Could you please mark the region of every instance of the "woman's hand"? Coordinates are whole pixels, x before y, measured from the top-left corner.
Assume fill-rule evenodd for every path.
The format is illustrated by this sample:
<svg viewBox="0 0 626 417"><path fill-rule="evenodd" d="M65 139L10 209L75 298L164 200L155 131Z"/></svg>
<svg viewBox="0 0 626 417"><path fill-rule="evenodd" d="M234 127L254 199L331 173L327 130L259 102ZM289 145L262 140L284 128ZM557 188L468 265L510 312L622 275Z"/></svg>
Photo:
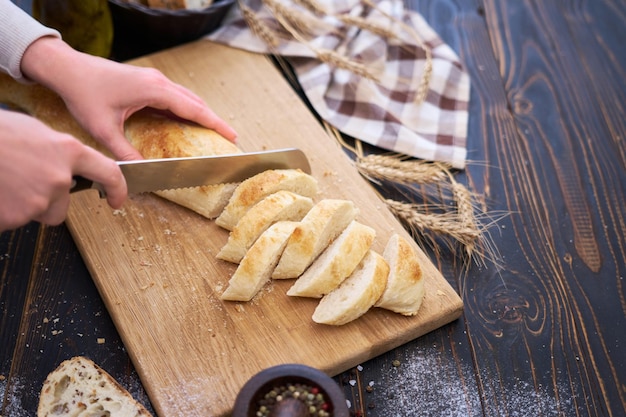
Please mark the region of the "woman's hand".
<svg viewBox="0 0 626 417"><path fill-rule="evenodd" d="M45 36L33 43L26 51L21 63L22 72L29 78L53 90L63 98L68 108L83 127L97 140L107 146L116 158L123 160L140 159L141 155L129 143L124 136L123 129L125 120L135 112L145 107L151 107L162 110L168 110L178 116L215 130L228 139L234 141L236 137L235 131L223 120L210 110L200 98L185 88L171 81L156 69L139 67L120 63L78 52L72 49L60 39Z"/></svg>
<svg viewBox="0 0 626 417"><path fill-rule="evenodd" d="M33 220L52 225L59 224L65 219L70 199L69 193L74 175L79 175L104 184L108 202L113 208L119 208L125 200L127 193L126 183L118 166L114 161L80 142L71 136L51 129L36 119L20 113L0 109L0 171L3 177L0 185L0 231L12 229L23 225Z"/></svg>

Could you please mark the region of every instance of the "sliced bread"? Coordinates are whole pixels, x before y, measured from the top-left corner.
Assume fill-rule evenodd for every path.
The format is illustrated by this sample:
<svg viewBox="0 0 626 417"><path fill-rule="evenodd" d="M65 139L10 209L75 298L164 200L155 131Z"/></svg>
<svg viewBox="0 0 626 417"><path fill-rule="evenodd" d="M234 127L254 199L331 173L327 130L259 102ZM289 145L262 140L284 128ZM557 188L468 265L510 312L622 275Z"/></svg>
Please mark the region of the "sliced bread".
<svg viewBox="0 0 626 417"><path fill-rule="evenodd" d="M354 220L346 228L305 271L288 291L286 295L295 296L319 298L335 289L352 273L369 250L376 236L375 230Z"/></svg>
<svg viewBox="0 0 626 417"><path fill-rule="evenodd" d="M313 321L317 323L331 325L342 325L357 319L368 311L381 296L385 288L389 271L389 267L383 257L370 249L357 268L339 287L323 297L316 308L312 317Z"/></svg>
<svg viewBox="0 0 626 417"><path fill-rule="evenodd" d="M248 301L252 299L271 278L271 275L283 251L287 241L296 226L297 222L284 221L280 221L269 227L255 242L248 251L229 281L229 285L221 296L221 299L235 301Z"/></svg>
<svg viewBox="0 0 626 417"><path fill-rule="evenodd" d="M37 413L38 417L110 416L115 417L139 417L152 415L144 406L133 398L130 393L105 371L88 358L81 356L77 356L63 362L49 374L43 385L40 396Z"/></svg>
<svg viewBox="0 0 626 417"><path fill-rule="evenodd" d="M299 223L290 238L272 277L276 279L298 278L314 260L356 217L359 211L353 202L349 200L325 199L318 202Z"/></svg>
<svg viewBox="0 0 626 417"><path fill-rule="evenodd" d="M300 221L314 205L311 198L302 196L286 190L281 190L266 197L247 211L231 231L227 242L217 254L217 258L238 264L251 246L264 231L273 224L279 221Z"/></svg>
<svg viewBox="0 0 626 417"><path fill-rule="evenodd" d="M314 198L318 190L318 184L316 179L312 176L298 169L286 169L282 170L268 170L247 179L239 184L223 211L215 220L217 225L228 230L232 230L244 214L253 206L261 200L269 195L281 190L287 190L306 197Z"/></svg>
<svg viewBox="0 0 626 417"><path fill-rule="evenodd" d="M394 234L389 240L382 255L390 267L390 271L386 289L381 297L374 306L393 311L404 315L411 316L417 313L423 301L425 290L421 267L414 249L408 241L396 234Z"/></svg>

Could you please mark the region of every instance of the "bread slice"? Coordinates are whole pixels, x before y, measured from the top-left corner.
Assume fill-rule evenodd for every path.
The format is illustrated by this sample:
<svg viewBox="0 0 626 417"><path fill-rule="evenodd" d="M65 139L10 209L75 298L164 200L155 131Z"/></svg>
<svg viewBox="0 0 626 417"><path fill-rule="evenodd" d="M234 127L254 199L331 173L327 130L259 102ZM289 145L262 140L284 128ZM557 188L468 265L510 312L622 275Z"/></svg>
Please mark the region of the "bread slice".
<svg viewBox="0 0 626 417"><path fill-rule="evenodd" d="M271 275L283 251L287 241L296 226L297 222L285 221L280 221L271 226L256 240L242 260L237 269L229 281L229 285L221 296L221 299L235 301L250 301L271 278Z"/></svg>
<svg viewBox="0 0 626 417"><path fill-rule="evenodd" d="M375 306L393 311L404 315L411 316L417 314L423 300L425 292L423 275L421 266L414 250L409 242L395 233L389 240L382 255L390 267L390 272L386 288L382 296L377 302Z"/></svg>
<svg viewBox="0 0 626 417"><path fill-rule="evenodd" d="M37 417L105 416L120 417L139 417L152 415L144 406L133 398L130 393L105 371L88 358L80 356L76 356L63 362L53 371L49 374L43 385L40 396L37 413Z"/></svg>
<svg viewBox="0 0 626 417"><path fill-rule="evenodd" d="M279 221L300 221L313 206L313 199L285 190L281 190L266 197L250 209L240 220L230 233L228 240L217 255L218 259L235 263L239 263L251 246L264 231L273 224Z"/></svg>
<svg viewBox="0 0 626 417"><path fill-rule="evenodd" d="M298 278L315 259L356 217L359 211L353 202L348 200L325 199L318 202L307 214L293 232L289 240L281 258L272 276L275 279Z"/></svg>
<svg viewBox="0 0 626 417"><path fill-rule="evenodd" d="M228 230L232 230L244 214L253 206L261 200L269 195L281 190L287 190L306 197L314 198L318 190L318 184L316 179L312 176L298 169L287 169L283 170L268 170L247 179L238 186L223 211L215 220L217 225Z"/></svg>
<svg viewBox="0 0 626 417"><path fill-rule="evenodd" d="M389 267L383 257L370 249L357 268L339 287L323 297L316 308L312 317L313 321L317 323L331 325L342 325L357 319L368 311L380 297L385 289L389 272Z"/></svg>
<svg viewBox="0 0 626 417"><path fill-rule="evenodd" d="M309 267L296 281L288 291L286 295L295 296L319 298L335 289L352 273L369 250L376 236L375 230L354 220L347 227L335 240Z"/></svg>

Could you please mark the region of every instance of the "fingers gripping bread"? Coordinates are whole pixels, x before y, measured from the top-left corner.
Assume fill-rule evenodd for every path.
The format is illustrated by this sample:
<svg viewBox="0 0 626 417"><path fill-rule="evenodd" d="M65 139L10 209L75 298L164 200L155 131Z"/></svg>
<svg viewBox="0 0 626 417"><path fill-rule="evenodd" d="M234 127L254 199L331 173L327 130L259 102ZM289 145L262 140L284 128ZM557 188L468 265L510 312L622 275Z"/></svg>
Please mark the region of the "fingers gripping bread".
<svg viewBox="0 0 626 417"><path fill-rule="evenodd" d="M408 316L415 315L418 311L422 303L424 296L424 281L421 268L415 252L409 243L397 234L394 234L389 240L382 255L390 266L390 271L386 288L383 294L374 306L384 308Z"/></svg>
<svg viewBox="0 0 626 417"><path fill-rule="evenodd" d="M43 385L37 412L37 417L51 417L55 416L66 417L89 416L133 417L152 416L145 407L134 399L124 388L107 373L90 360L84 357L77 356L63 362L53 371L49 374Z"/></svg>
<svg viewBox="0 0 626 417"><path fill-rule="evenodd" d="M164 116L161 112L145 109L132 115L125 123L125 134L133 146L147 159L209 155L237 153L241 152L235 145L212 130L191 123ZM110 152L83 129L68 111L62 99L52 91L39 85L21 84L5 74L0 73L0 101L18 108L41 121L53 129L70 134L85 144L98 150L111 157ZM217 217L221 212L235 189L234 183L203 187L163 191L157 192L160 196L194 211L210 219Z"/></svg>
<svg viewBox="0 0 626 417"><path fill-rule="evenodd" d="M235 263L239 263L248 250L260 235L270 226L278 221L284 220L289 221L300 221L313 206L313 202L311 198L301 196L289 191L282 190L268 196L252 207L239 221L230 233L228 240L217 255L217 258Z"/></svg>
<svg viewBox="0 0 626 417"><path fill-rule="evenodd" d="M356 221L352 221L348 226L334 241L308 268L296 281L292 287L288 290L287 295L292 296L297 296L319 298L337 288L354 270L370 248L375 238L375 230Z"/></svg>
<svg viewBox="0 0 626 417"><path fill-rule="evenodd" d="M259 291L271 278L271 274L275 267L286 244L288 238L291 234L296 226L297 222L285 221L276 222L262 234L255 242L242 260L237 269L229 281L229 286L220 297L224 300L241 301L250 301Z"/></svg>
<svg viewBox="0 0 626 417"><path fill-rule="evenodd" d="M323 297L314 312L312 318L316 323L332 325L342 325L352 321L366 313L381 296L385 288L389 271L389 267L383 257L370 249L357 268L339 287Z"/></svg>
<svg viewBox="0 0 626 417"><path fill-rule="evenodd" d="M268 170L247 179L238 186L221 214L217 217L215 221L217 225L228 230L232 230L244 214L253 206L261 200L269 195L281 190L287 190L306 197L313 198L317 194L318 188L317 180L312 176L300 170L294 169L287 169L283 170Z"/></svg>
<svg viewBox="0 0 626 417"><path fill-rule="evenodd" d="M352 201L347 200L325 199L317 203L300 222L290 237L282 256L272 276L276 279L296 278L300 276L313 261L356 217L359 211Z"/></svg>

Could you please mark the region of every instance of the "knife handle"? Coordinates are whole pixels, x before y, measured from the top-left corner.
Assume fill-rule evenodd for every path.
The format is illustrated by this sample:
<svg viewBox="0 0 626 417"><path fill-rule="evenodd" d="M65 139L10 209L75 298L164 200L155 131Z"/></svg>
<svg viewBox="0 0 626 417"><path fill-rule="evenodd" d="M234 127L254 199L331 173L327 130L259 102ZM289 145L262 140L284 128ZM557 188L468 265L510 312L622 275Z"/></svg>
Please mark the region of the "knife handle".
<svg viewBox="0 0 626 417"><path fill-rule="evenodd" d="M97 183L82 176L77 175L72 177L72 184L70 188L70 193L91 189L97 189L101 198L106 198L106 193L101 185L102 184Z"/></svg>

